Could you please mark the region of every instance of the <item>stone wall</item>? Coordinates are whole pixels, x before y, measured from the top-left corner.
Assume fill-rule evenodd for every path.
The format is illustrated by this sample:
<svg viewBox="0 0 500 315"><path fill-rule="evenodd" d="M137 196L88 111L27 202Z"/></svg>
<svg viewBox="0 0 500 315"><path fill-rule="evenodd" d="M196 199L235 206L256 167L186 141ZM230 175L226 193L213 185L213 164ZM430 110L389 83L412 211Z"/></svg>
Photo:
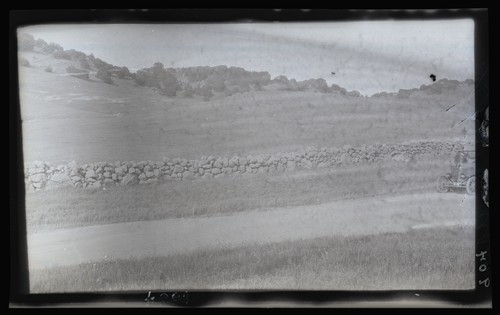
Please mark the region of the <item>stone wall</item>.
<svg viewBox="0 0 500 315"><path fill-rule="evenodd" d="M40 189L64 186L69 186L98 189L105 186L116 185L153 184L163 180L186 180L198 178L214 178L236 174L267 173L278 173L301 168L307 169L337 166L344 164L351 164L370 163L386 160L391 160L399 162L408 162L412 157L425 154L450 155L454 151L464 148L459 142L433 142L427 141L393 145L373 145L354 148L349 146L345 146L341 148L310 148L294 152L274 154L225 157L204 156L197 160L190 160L178 158L173 159L165 158L161 161L142 161L138 162L130 161L101 162L79 165L74 161L64 165L52 166L48 163L40 161L36 161L28 165L25 170L25 179L28 187L36 190Z"/></svg>

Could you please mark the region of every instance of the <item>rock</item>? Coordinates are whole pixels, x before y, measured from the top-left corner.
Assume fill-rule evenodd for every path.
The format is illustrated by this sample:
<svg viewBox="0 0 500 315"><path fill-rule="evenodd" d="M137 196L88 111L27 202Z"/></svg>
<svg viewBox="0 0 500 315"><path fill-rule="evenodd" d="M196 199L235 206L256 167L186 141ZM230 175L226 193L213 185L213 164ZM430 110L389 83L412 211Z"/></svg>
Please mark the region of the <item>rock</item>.
<svg viewBox="0 0 500 315"><path fill-rule="evenodd" d="M32 175L29 177L30 181L36 183L41 182L45 182L47 179L47 177L45 173L39 173Z"/></svg>
<svg viewBox="0 0 500 315"><path fill-rule="evenodd" d="M42 182L35 182L31 184L33 185L32 186L36 189L42 189L44 187L44 183Z"/></svg>
<svg viewBox="0 0 500 315"><path fill-rule="evenodd" d="M77 165L76 161L73 160L67 164L68 168L72 169L77 168Z"/></svg>
<svg viewBox="0 0 500 315"><path fill-rule="evenodd" d="M160 170L158 169L154 169L154 171L153 172L155 177L159 177L161 174Z"/></svg>
<svg viewBox="0 0 500 315"><path fill-rule="evenodd" d="M146 175L143 173L141 173L138 178L140 178L138 179L142 181L146 179Z"/></svg>
<svg viewBox="0 0 500 315"><path fill-rule="evenodd" d="M222 169L222 171L224 174L228 174L232 173L232 168L226 167Z"/></svg>
<svg viewBox="0 0 500 315"><path fill-rule="evenodd" d="M223 164L221 160L216 160L213 165L215 168L222 168L223 166Z"/></svg>
<svg viewBox="0 0 500 315"><path fill-rule="evenodd" d="M102 184L101 186L101 182L97 181L96 181L92 184L92 188L97 189L101 188Z"/></svg>
<svg viewBox="0 0 500 315"><path fill-rule="evenodd" d="M241 166L245 166L247 163L247 159L244 157L240 158L239 159L239 165Z"/></svg>
<svg viewBox="0 0 500 315"><path fill-rule="evenodd" d="M122 186L136 184L138 183L138 179L135 174L129 174L131 173L127 174L126 174L121 181L121 183L120 183Z"/></svg>
<svg viewBox="0 0 500 315"><path fill-rule="evenodd" d="M185 159L181 159L179 165L183 167L187 166L188 161Z"/></svg>
<svg viewBox="0 0 500 315"><path fill-rule="evenodd" d="M246 167L242 165L238 167L238 170L241 172L245 172L246 168Z"/></svg>
<svg viewBox="0 0 500 315"><path fill-rule="evenodd" d="M86 179L91 178L96 178L96 175L94 170L92 169L88 169L85 175L85 177Z"/></svg>
<svg viewBox="0 0 500 315"><path fill-rule="evenodd" d="M105 166L104 169L105 172L109 172L113 171L114 168L109 166Z"/></svg>
<svg viewBox="0 0 500 315"><path fill-rule="evenodd" d="M157 161L155 165L157 165L155 166L159 168L165 165L165 162L161 161Z"/></svg>
<svg viewBox="0 0 500 315"><path fill-rule="evenodd" d="M148 178L152 178L156 177L154 172L149 171L145 171L145 176Z"/></svg>
<svg viewBox="0 0 500 315"><path fill-rule="evenodd" d="M255 169L260 167L260 164L258 163L253 163L249 165L252 169Z"/></svg>
<svg viewBox="0 0 500 315"><path fill-rule="evenodd" d="M214 161L217 159L213 156L209 156L207 159L207 161Z"/></svg>
<svg viewBox="0 0 500 315"><path fill-rule="evenodd" d="M176 173L181 173L185 170L184 169L183 167L179 165L175 165L174 168L173 172Z"/></svg>
<svg viewBox="0 0 500 315"><path fill-rule="evenodd" d="M199 168L198 171L199 174L202 175L206 172L205 171L203 168Z"/></svg>
<svg viewBox="0 0 500 315"><path fill-rule="evenodd" d="M107 171L103 173L104 178L111 178L111 172Z"/></svg>
<svg viewBox="0 0 500 315"><path fill-rule="evenodd" d="M28 173L31 175L35 174L44 173L45 173L45 169L40 167L33 167L35 168L30 168Z"/></svg>
<svg viewBox="0 0 500 315"><path fill-rule="evenodd" d="M50 177L49 181L54 182L61 184L69 184L71 180L70 179L65 173L58 173L60 174L55 174Z"/></svg>
<svg viewBox="0 0 500 315"><path fill-rule="evenodd" d="M220 168L212 168L211 173L215 175L221 173L221 172Z"/></svg>
<svg viewBox="0 0 500 315"><path fill-rule="evenodd" d="M286 165L287 165L287 169L294 170L295 170L296 166L296 165L295 161L288 161Z"/></svg>
<svg viewBox="0 0 500 315"><path fill-rule="evenodd" d="M82 177L78 176L71 176L70 179L73 183L81 182L82 181Z"/></svg>
<svg viewBox="0 0 500 315"><path fill-rule="evenodd" d="M252 168L250 166L246 166L245 169L245 170L247 173L251 173L252 172Z"/></svg>
<svg viewBox="0 0 500 315"><path fill-rule="evenodd" d="M151 178L147 180L144 182L147 184L153 184L158 183L159 180L156 178Z"/></svg>
<svg viewBox="0 0 500 315"><path fill-rule="evenodd" d="M69 173L70 178L72 176L78 176L79 174L78 169L76 168L72 168Z"/></svg>
<svg viewBox="0 0 500 315"><path fill-rule="evenodd" d="M233 156L229 161L229 166L231 167L238 166L238 158L235 156Z"/></svg>
<svg viewBox="0 0 500 315"><path fill-rule="evenodd" d="M107 178L105 179L104 179L103 183L105 184L103 185L110 186L116 183L115 182L115 181L111 179Z"/></svg>
<svg viewBox="0 0 500 315"><path fill-rule="evenodd" d="M282 172L285 171L285 168L283 164L279 163L276 168L278 172Z"/></svg>
<svg viewBox="0 0 500 315"><path fill-rule="evenodd" d="M189 171L185 171L183 174L183 178L186 179L193 179L194 177L193 173Z"/></svg>
<svg viewBox="0 0 500 315"><path fill-rule="evenodd" d="M301 163L301 166L307 169L311 169L313 167L313 163L309 160L307 159L303 159Z"/></svg>
<svg viewBox="0 0 500 315"><path fill-rule="evenodd" d="M117 175L116 174L112 174L111 177L112 180L115 181L117 180Z"/></svg>
<svg viewBox="0 0 500 315"><path fill-rule="evenodd" d="M201 167L205 169L206 169L206 170L211 168L211 164L205 164Z"/></svg>
<svg viewBox="0 0 500 315"><path fill-rule="evenodd" d="M147 172L152 172L153 168L152 166L148 164L147 166L146 164L143 170L145 174Z"/></svg>

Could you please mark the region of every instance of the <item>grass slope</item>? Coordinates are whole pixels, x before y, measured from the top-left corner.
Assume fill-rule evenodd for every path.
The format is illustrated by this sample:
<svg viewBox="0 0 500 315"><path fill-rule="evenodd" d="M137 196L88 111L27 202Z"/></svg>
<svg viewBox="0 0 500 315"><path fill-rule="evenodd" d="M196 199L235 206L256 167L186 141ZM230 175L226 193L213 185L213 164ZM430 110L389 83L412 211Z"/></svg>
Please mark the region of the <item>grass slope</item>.
<svg viewBox="0 0 500 315"><path fill-rule="evenodd" d="M79 163L121 160L159 160L163 157L196 159L203 155L218 155L225 156L294 151L311 145L338 147L348 144L353 146L376 143L397 143L413 140L459 139L463 137L464 124L454 125L473 112L473 86L463 86L454 91L446 91L438 95L421 94L407 98L368 98L310 92L293 92L273 90L246 92L206 102L198 99L168 98L148 88L138 87L130 80L115 79L115 85L104 84L92 76L90 81L46 72L41 68L31 67L20 67L20 85L25 161L42 160L54 163L66 162L75 159ZM445 112L453 103L459 103L452 110Z"/></svg>
<svg viewBox="0 0 500 315"><path fill-rule="evenodd" d="M383 290L426 289L472 289L474 285L474 229L455 227L412 231L405 233L389 233L371 237L323 238L259 245L248 245L238 248L215 250L203 250L195 253L165 257L153 257L136 260L105 261L41 270L30 271L30 287L32 292L72 292L130 290L257 289L306 290Z"/></svg>

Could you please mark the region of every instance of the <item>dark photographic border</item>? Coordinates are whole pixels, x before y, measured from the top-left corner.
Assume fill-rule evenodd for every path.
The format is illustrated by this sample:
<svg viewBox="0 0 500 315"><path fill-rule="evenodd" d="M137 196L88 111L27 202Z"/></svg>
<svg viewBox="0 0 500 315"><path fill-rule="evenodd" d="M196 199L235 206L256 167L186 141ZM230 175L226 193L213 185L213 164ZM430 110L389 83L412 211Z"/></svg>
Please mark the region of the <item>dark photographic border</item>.
<svg viewBox="0 0 500 315"><path fill-rule="evenodd" d="M239 9L230 9L110 10L20 10L10 11L9 20L9 195L10 243L10 284L9 307L124 307L187 306L292 307L296 306L315 307L472 307L489 308L492 304L492 272L490 240L490 213L482 198L482 182L478 181L476 192L476 286L474 290L454 291L431 290L391 291L207 291L172 292L170 291L72 294L29 294L29 286L25 206L24 174L22 146L21 120L18 87L18 69L16 31L18 27L41 24L80 23L146 23L265 22L316 22L388 20L424 20L470 18L475 22L475 87L476 125L476 177L482 179L484 170L489 168L489 146L482 146L482 140L478 131L485 118L485 110L489 105L489 15L487 9L379 10L361 10Z"/></svg>

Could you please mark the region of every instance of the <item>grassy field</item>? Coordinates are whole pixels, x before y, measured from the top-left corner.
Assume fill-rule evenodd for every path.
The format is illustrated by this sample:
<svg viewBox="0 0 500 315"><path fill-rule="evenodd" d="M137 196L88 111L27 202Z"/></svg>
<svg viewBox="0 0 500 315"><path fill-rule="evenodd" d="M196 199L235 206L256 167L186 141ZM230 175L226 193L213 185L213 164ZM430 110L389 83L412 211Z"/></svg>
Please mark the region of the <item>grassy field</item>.
<svg viewBox="0 0 500 315"><path fill-rule="evenodd" d="M216 250L204 250L190 254L161 257L151 257L138 260L114 260L41 270L31 270L30 275L30 287L32 292L60 292L146 290L240 289L325 290L377 290L474 288L474 229L470 227L445 228L416 230L405 233L390 233L367 237L332 237L259 245L248 245L241 247Z"/></svg>
<svg viewBox="0 0 500 315"><path fill-rule="evenodd" d="M56 228L121 222L219 214L275 207L318 204L341 199L348 199L369 196L431 191L435 191L436 174L447 171L445 162L439 158L433 157L410 164L392 162L385 162L369 165L327 169L307 170L272 175L260 174L227 176L222 178L163 182L158 185L120 186L102 190L84 190L69 187L55 190L28 192L26 196L26 204L28 231L32 232Z"/></svg>
<svg viewBox="0 0 500 315"><path fill-rule="evenodd" d="M23 127L24 152L26 161L41 160L56 164L75 160L80 163L121 160L161 160L162 157L196 159L203 155L216 155L225 156L294 151L309 146L339 147L347 144L353 146L377 143L390 144L413 140L454 140L462 138L464 124L454 125L473 112L473 96L472 87L464 86L454 91L446 91L438 95L424 95L407 98L368 98L310 92L291 92L274 90L242 93L207 102L202 100L165 97L150 89L135 86L132 81L115 79L115 85L105 84L96 80L88 81L44 72L42 68L28 68L22 67L20 71L20 86ZM452 110L445 112L446 108L458 103Z"/></svg>

